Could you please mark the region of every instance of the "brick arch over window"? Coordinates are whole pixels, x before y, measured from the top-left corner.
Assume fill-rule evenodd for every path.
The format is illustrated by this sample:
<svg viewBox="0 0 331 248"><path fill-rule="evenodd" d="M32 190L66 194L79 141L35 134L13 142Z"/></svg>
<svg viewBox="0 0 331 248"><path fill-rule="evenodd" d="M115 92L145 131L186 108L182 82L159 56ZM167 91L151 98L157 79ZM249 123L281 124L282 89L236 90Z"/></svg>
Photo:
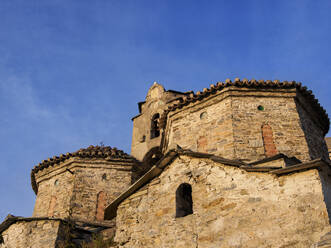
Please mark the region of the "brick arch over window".
<svg viewBox="0 0 331 248"><path fill-rule="evenodd" d="M192 188L190 184L186 183L183 183L177 188L176 193L176 218L181 217L183 217L189 215L193 213L193 209L192 192Z"/></svg>
<svg viewBox="0 0 331 248"><path fill-rule="evenodd" d="M262 127L262 135L264 146L265 151L265 155L268 157L276 155L278 153L274 141L273 136L273 132L271 126L267 124L263 124Z"/></svg>
<svg viewBox="0 0 331 248"><path fill-rule="evenodd" d="M104 219L104 213L106 205L106 194L102 191L100 191L97 196L96 214L96 220L99 221L103 221Z"/></svg>

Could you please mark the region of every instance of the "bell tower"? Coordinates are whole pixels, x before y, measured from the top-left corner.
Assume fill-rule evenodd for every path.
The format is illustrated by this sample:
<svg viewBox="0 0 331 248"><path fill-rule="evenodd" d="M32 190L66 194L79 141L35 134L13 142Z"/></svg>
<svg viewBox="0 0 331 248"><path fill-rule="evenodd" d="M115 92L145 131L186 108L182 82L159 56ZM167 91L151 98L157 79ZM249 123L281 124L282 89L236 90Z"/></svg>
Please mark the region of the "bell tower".
<svg viewBox="0 0 331 248"><path fill-rule="evenodd" d="M163 130L160 128L159 121L166 108L170 105L175 103L181 101L183 97L187 95L192 92L184 92L186 93L170 90L165 90L164 87L156 82L155 81L148 91L145 101L138 103L139 113L138 115L132 118L133 124L133 130L131 150L131 155L141 161L151 160L155 160L161 155L160 148Z"/></svg>

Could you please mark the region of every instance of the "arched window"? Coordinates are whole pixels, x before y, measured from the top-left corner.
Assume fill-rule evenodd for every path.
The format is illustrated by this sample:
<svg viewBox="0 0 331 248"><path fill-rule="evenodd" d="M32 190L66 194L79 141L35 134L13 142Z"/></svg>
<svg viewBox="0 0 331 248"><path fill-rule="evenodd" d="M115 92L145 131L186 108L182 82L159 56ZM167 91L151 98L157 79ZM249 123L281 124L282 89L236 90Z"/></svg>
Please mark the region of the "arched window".
<svg viewBox="0 0 331 248"><path fill-rule="evenodd" d="M157 114L154 114L151 120L151 136L150 138L152 139L158 137L160 135L160 131L158 125L158 120L160 117L159 113L155 113Z"/></svg>
<svg viewBox="0 0 331 248"><path fill-rule="evenodd" d="M192 188L190 184L186 183L183 183L177 188L176 193L176 218L181 217L183 217L192 214L193 212L192 192Z"/></svg>

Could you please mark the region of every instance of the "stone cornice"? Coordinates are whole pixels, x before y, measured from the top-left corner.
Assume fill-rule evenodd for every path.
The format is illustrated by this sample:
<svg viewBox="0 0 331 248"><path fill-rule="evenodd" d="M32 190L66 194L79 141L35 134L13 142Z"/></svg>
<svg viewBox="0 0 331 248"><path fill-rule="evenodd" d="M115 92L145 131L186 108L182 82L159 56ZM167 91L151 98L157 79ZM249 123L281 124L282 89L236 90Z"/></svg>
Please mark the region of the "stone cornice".
<svg viewBox="0 0 331 248"><path fill-rule="evenodd" d="M36 174L41 171L49 169L47 168L52 168L60 166L59 168L71 164L74 160L78 163L82 161L89 164L98 163L98 159L104 161L99 163L111 165L117 164L122 166L128 163L134 163L138 162L135 158L116 148L112 148L108 146L90 146L87 148L83 148L75 152L71 153L62 154L59 156L55 156L46 160L44 160L33 168L31 172L31 182L32 188L37 195L38 187L36 181Z"/></svg>
<svg viewBox="0 0 331 248"><path fill-rule="evenodd" d="M108 170L131 171L133 165L138 162L117 160L107 161L98 159L98 160L74 158L70 158L69 160L59 164L59 165L53 167L49 167L35 173L35 180L37 184L43 181L60 174L68 171L74 175L75 168L87 168L100 169L100 168Z"/></svg>

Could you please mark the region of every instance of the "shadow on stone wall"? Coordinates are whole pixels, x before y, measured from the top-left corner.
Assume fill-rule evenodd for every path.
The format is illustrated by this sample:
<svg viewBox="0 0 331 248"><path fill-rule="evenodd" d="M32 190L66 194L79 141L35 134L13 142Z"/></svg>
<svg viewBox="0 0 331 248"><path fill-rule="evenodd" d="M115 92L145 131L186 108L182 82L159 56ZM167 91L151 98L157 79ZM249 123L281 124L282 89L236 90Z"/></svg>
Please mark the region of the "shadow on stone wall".
<svg viewBox="0 0 331 248"><path fill-rule="evenodd" d="M146 154L144 157L142 162L141 163L137 163L133 168L131 179L131 183L133 184L135 182L149 170L151 169L151 167L155 165L163 156L159 146L158 146L151 148Z"/></svg>
<svg viewBox="0 0 331 248"><path fill-rule="evenodd" d="M299 115L300 119L301 126L304 132L306 142L307 142L309 153L310 159L314 160L312 159L322 158L325 160L330 161L328 151L328 149L324 138L324 134L322 129L314 122L312 118L315 116L315 113L308 113L298 101L295 101L297 110ZM318 123L319 119L315 121Z"/></svg>
<svg viewBox="0 0 331 248"><path fill-rule="evenodd" d="M327 209L329 219L329 223L331 226L331 171L330 167L326 166L325 166L319 171L319 175L321 179L322 190L325 204ZM330 166L331 166L330 162L329 165Z"/></svg>

